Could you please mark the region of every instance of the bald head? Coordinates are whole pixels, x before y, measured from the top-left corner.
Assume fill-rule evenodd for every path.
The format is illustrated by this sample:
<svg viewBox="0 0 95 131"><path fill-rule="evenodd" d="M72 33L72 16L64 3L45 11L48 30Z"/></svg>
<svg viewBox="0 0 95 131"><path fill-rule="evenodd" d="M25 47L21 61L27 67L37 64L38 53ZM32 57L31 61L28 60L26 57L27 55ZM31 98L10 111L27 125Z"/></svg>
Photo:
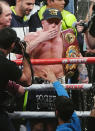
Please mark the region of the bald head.
<svg viewBox="0 0 95 131"><path fill-rule="evenodd" d="M0 16L2 14L3 10L3 5L5 5L9 6L9 4L4 0L0 0Z"/></svg>
<svg viewBox="0 0 95 131"><path fill-rule="evenodd" d="M2 28L10 26L12 17L11 15L12 13L9 5L6 1L2 0L0 0L0 29L2 29Z"/></svg>

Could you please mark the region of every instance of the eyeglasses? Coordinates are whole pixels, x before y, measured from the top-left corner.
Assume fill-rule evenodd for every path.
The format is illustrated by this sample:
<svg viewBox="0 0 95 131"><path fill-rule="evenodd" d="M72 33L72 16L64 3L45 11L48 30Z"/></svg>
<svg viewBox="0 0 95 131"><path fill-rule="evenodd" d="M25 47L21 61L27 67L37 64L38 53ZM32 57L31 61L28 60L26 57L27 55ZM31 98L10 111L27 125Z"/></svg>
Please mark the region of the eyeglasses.
<svg viewBox="0 0 95 131"><path fill-rule="evenodd" d="M59 24L61 20L57 19L49 19L46 21L50 24L56 23L54 24L58 25Z"/></svg>

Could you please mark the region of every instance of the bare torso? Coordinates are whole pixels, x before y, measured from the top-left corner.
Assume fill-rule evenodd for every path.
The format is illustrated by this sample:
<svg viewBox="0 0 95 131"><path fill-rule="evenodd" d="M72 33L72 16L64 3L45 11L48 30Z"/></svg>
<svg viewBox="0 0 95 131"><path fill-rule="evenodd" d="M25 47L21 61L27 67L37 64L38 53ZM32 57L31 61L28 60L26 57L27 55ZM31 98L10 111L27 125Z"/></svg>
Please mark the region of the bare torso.
<svg viewBox="0 0 95 131"><path fill-rule="evenodd" d="M59 35L57 37L47 41L40 43L39 44L32 52L31 57L34 59L38 59L53 58L62 58L63 46L62 37L63 36ZM41 77L42 73L42 69L43 70L49 67L50 69L51 67L57 78L58 78L63 76L63 68L61 64L57 64L55 65L34 65L33 68L36 76L37 76ZM33 33L31 40L32 38L32 40L36 38L34 37L38 37L36 36L40 34L37 32L35 33Z"/></svg>

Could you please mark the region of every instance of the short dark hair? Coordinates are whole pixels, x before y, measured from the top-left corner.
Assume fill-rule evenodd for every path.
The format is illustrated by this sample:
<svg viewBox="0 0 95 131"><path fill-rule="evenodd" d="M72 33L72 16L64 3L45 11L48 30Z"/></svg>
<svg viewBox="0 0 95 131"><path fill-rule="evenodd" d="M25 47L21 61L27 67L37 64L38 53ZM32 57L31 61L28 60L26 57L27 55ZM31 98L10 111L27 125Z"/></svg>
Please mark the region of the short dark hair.
<svg viewBox="0 0 95 131"><path fill-rule="evenodd" d="M65 2L65 7L68 5L69 1L70 0L64 0ZM45 0L43 1L44 5L48 5L47 0ZM55 0L50 0L53 1Z"/></svg>
<svg viewBox="0 0 95 131"><path fill-rule="evenodd" d="M10 5L4 0L0 0L0 15L1 15L3 11L2 4L3 3L7 5Z"/></svg>
<svg viewBox="0 0 95 131"><path fill-rule="evenodd" d="M58 116L56 116L61 118L61 120L65 121L69 121L74 111L74 108L73 103L71 99L72 98L69 98L65 96L58 96L56 97L55 108L58 112Z"/></svg>
<svg viewBox="0 0 95 131"><path fill-rule="evenodd" d="M0 48L5 49L9 49L13 43L14 41L15 43L17 39L17 35L15 31L9 27L7 27L0 30Z"/></svg>

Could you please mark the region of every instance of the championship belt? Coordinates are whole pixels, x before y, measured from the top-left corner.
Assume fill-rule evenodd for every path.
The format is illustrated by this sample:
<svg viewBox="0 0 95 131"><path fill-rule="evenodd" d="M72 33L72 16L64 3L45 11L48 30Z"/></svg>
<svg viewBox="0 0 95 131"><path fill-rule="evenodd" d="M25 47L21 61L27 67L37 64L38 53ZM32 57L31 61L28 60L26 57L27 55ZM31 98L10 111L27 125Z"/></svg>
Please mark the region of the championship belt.
<svg viewBox="0 0 95 131"><path fill-rule="evenodd" d="M80 54L78 42L76 37L72 29L66 29L68 30L64 30L62 33L63 41L63 58L71 58L80 57ZM77 67L77 64L65 64L63 65L64 67L64 72L67 77L69 77L73 76L75 71Z"/></svg>

